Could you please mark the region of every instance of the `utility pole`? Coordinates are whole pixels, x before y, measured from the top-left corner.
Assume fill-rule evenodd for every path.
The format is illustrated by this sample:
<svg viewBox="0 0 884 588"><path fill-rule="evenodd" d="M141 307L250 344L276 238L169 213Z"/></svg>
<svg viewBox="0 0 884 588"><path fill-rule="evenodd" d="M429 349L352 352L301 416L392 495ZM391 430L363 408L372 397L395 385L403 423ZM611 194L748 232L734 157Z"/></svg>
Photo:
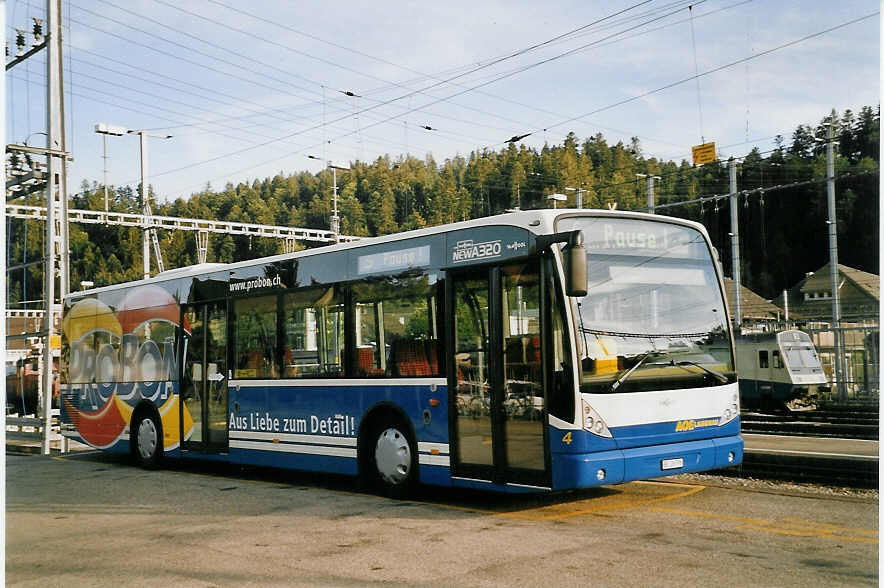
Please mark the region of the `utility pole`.
<svg viewBox="0 0 884 588"><path fill-rule="evenodd" d="M331 160L326 163L333 171L333 213L330 220L330 228L334 236L336 243L339 242L340 226L340 220L337 207L337 189L336 172L338 168L332 165Z"/></svg>
<svg viewBox="0 0 884 588"><path fill-rule="evenodd" d="M636 173L636 177L647 177L647 207L649 213L654 214L655 210L654 179L661 180L660 176L646 174Z"/></svg>
<svg viewBox="0 0 884 588"><path fill-rule="evenodd" d="M165 271L156 231L151 222L152 213L148 196L147 180L148 174L147 146L146 137L169 139L172 135L161 135L148 133L143 130L132 130L122 127L98 122L95 126L95 133L102 134L105 141L108 135L115 136L122 136L126 134L136 134L140 136L141 191L141 201L143 216L142 228L143 234L142 244L143 254L143 279L148 279L150 275L150 241L152 241L157 261L157 267L159 272ZM108 213L108 201L106 169L106 143L105 144L105 213Z"/></svg>
<svg viewBox="0 0 884 588"><path fill-rule="evenodd" d="M583 202L582 195L585 189L579 188L564 187L565 190L575 191L576 195L575 207L578 209L583 209Z"/></svg>
<svg viewBox="0 0 884 588"><path fill-rule="evenodd" d="M103 144L104 177L103 181L104 187L104 207L105 213L109 212L109 202L108 185L107 172L108 174L107 162L108 158L107 153L107 135L118 136L124 136L128 130L123 127L108 125L104 123L97 123L94 128L95 132L102 135Z"/></svg>
<svg viewBox="0 0 884 588"><path fill-rule="evenodd" d="M338 214L337 201L337 185L336 174L337 170L346 171L350 171L351 167L345 167L334 165L331 160L326 160L326 167L333 170L333 213L330 219L330 229L333 234L335 243L340 243L340 218ZM322 161L319 157L312 155L307 155L307 158Z"/></svg>
<svg viewBox="0 0 884 588"><path fill-rule="evenodd" d="M67 294L68 264L66 217L67 204L66 191L66 148L64 130L61 0L47 0L47 148L48 171L46 190L47 198L44 279L44 316L45 338L43 349L42 398L42 411L43 429L42 454L50 454L51 418L51 409L53 386L53 346L58 340L55 333L57 315L56 310L56 280L58 276L58 296L60 300ZM55 263L58 257L60 262L58 269Z"/></svg>
<svg viewBox="0 0 884 588"><path fill-rule="evenodd" d="M3 106L0 116L0 144L6 146L6 83L0 90L0 102ZM6 5L5 0L0 0L0 34L5 46L6 36ZM5 411L0 418L0 443L6 448L6 422ZM6 243L8 238L6 231L6 220L5 215L0 227L0 237L2 237L2 243ZM1 306L5 314L8 301L6 295L6 290L4 287L0 292ZM0 338L6 346L6 317L0 324ZM6 377L0 384L0 393L4 399L9 398L6 386ZM6 277L7 265L6 255L1 255L0 260L0 269ZM5 468L5 449L4 455L0 457L0 467ZM3 165L3 185L6 186L6 166ZM0 496L0 505L5 510L5 496Z"/></svg>
<svg viewBox="0 0 884 588"><path fill-rule="evenodd" d="M736 334L739 334L739 330L742 323L740 285L741 287L740 265L739 248L738 203L737 183L736 174L736 161L732 157L729 162L730 192L730 211L732 246L732 257L735 307L734 312L734 329Z"/></svg>
<svg viewBox="0 0 884 588"><path fill-rule="evenodd" d="M147 175L148 177L146 135L142 130L140 133L140 158L141 180L141 192L142 206L144 217L143 237L142 241L143 249L143 279L149 279L150 275L149 227L149 205Z"/></svg>
<svg viewBox="0 0 884 588"><path fill-rule="evenodd" d="M109 201L107 181L107 135L102 133L103 147L103 177L104 199L104 208L105 212L109 212Z"/></svg>
<svg viewBox="0 0 884 588"><path fill-rule="evenodd" d="M832 296L832 322L835 357L834 361L835 379L833 383L838 389L838 399L843 402L847 400L847 393L842 365L842 351L840 325L840 311L839 278L837 236L837 221L835 197L834 158L834 127L835 123L833 110L831 119L828 124L827 141L827 177L828 223L831 286Z"/></svg>

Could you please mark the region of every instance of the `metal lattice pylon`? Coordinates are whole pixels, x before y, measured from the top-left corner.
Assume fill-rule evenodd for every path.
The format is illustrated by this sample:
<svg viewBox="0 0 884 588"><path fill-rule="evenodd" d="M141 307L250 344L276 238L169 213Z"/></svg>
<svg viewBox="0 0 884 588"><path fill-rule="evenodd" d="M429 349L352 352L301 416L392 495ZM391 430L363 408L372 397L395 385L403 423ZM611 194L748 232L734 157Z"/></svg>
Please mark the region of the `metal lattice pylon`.
<svg viewBox="0 0 884 588"><path fill-rule="evenodd" d="M207 262L207 256L209 233L207 230L199 230L196 235L197 239L197 245L198 263L202 264Z"/></svg>

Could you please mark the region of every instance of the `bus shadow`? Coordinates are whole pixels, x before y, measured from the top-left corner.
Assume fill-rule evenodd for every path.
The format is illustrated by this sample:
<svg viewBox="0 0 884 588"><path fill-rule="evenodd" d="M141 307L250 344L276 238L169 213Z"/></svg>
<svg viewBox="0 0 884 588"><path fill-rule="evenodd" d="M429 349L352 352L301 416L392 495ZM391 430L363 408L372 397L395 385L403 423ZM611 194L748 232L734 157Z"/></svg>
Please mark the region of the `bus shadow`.
<svg viewBox="0 0 884 588"><path fill-rule="evenodd" d="M409 498L392 498L381 495L372 489L359 487L357 478L353 476L228 463L221 461L168 459L162 465L162 470L180 473L212 476L219 479L259 482L278 485L282 489L294 489L338 492L374 498L382 502L378 506L395 508L426 506L458 510L480 514L497 514L518 516L523 513L564 506L583 501L598 501L602 499L623 494L623 490L613 486L605 486L566 491L510 494L466 488L431 486L419 485ZM66 460L85 461L139 469L130 456L89 451L65 456Z"/></svg>

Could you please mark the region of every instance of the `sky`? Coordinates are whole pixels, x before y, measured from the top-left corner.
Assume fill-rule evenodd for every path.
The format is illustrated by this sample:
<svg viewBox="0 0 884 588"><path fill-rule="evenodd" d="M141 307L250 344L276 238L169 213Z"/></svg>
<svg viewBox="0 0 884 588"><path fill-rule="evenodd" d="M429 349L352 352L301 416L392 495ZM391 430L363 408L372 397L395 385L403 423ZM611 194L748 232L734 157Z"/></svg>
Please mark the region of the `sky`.
<svg viewBox="0 0 884 588"><path fill-rule="evenodd" d="M833 108L840 112L880 102L880 5L878 1L712 0L685 2L662 0L524 2L520 0L417 2L182 0L63 0L65 101L68 147L74 158L69 169L68 193L78 193L82 182L104 181L103 139L93 131L99 122L173 137L148 139L149 182L162 202L188 196L205 188L304 171L319 172L328 160L340 167L385 156L433 157L436 162L482 149L500 150L512 136L529 134L520 142L534 148L561 143L569 131L582 140L601 132L609 143L639 138L643 157L679 161L690 158L692 146L714 140L721 158L772 149L776 135L790 136L798 124L816 125ZM45 50L7 71L7 141L45 147ZM138 137L107 137L107 181L111 186L137 185L140 175ZM6 0L6 36L14 56L14 28L31 29L31 17L45 18L45 0Z"/></svg>

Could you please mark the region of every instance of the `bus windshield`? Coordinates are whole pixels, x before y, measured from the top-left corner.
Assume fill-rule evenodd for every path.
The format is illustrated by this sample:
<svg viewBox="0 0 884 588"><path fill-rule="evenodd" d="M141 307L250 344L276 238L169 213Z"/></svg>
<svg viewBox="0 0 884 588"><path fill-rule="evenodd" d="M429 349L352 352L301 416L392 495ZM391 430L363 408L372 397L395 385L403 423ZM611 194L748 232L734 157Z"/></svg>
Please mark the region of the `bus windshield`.
<svg viewBox="0 0 884 588"><path fill-rule="evenodd" d="M577 300L577 326L583 379L580 390L589 393L616 393L710 386L737 381L730 346L728 317L709 247L700 232L690 227L671 223L627 218L565 217L558 221L557 231L583 230L587 252L589 284L587 295Z"/></svg>

